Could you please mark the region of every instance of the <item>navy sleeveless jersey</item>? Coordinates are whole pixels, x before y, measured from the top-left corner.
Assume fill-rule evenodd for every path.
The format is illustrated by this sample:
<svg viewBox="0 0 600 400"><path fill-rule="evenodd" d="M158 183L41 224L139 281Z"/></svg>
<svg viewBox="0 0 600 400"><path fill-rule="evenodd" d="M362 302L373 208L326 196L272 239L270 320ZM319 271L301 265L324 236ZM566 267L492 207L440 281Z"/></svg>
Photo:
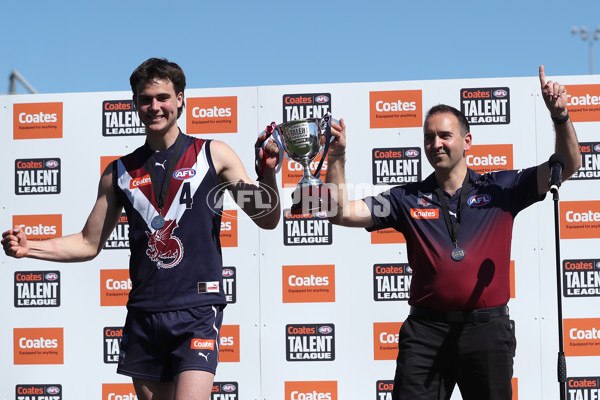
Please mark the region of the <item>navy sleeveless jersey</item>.
<svg viewBox="0 0 600 400"><path fill-rule="evenodd" d="M218 187L218 180L210 153L210 142L183 134L183 143L171 177L164 176L171 158L167 156L174 151L175 144L163 152L153 153L147 146L143 146L116 161L113 176L115 190L128 216L131 255L129 269L132 283L127 308L148 311L169 311L204 305L226 303L222 286L222 259L220 241L220 229L223 193ZM151 220L160 214L150 178L145 165L148 158L159 182L165 179L171 180L162 212L165 222L163 227L152 228Z"/></svg>
<svg viewBox="0 0 600 400"><path fill-rule="evenodd" d="M512 230L515 216L523 209L545 197L537 194L537 166L519 171L499 171L481 175L469 169L470 184L463 216L459 216L460 226L458 246L466 251L463 261L454 261L450 255L455 247L448 232L440 204L434 192L437 186L433 173L423 181L395 187L376 196L363 199L371 211L374 224L370 231L392 227L402 233L406 240L409 264L412 270L409 304L444 310L465 310L505 305L510 300L510 261ZM451 197L445 194L452 221L456 224L456 215L459 211L460 189Z"/></svg>

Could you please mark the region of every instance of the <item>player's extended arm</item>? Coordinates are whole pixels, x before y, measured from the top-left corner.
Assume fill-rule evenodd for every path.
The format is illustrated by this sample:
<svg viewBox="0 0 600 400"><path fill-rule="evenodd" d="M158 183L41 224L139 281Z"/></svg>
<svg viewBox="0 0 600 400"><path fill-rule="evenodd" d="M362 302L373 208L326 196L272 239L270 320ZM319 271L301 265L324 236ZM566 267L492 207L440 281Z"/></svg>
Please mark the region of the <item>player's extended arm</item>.
<svg viewBox="0 0 600 400"><path fill-rule="evenodd" d="M97 199L93 208L81 232L63 237L37 241L27 239L21 227L16 226L2 234L2 243L5 253L9 256L17 258L26 257L61 262L79 262L93 259L101 250L105 242L116 225L122 209L116 198L112 184L112 163L104 172L100 180Z"/></svg>

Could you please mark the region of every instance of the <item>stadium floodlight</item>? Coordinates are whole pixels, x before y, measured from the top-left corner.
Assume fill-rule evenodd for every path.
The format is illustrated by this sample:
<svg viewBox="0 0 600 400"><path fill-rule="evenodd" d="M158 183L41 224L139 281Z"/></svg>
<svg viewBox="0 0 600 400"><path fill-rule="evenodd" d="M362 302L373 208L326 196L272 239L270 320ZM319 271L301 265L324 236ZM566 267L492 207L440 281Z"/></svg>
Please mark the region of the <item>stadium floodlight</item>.
<svg viewBox="0 0 600 400"><path fill-rule="evenodd" d="M21 83L29 92L33 94L37 93L37 92L24 78L18 71L14 70L13 70L10 76L10 83L9 94L15 94L16 92L16 85L17 81Z"/></svg>
<svg viewBox="0 0 600 400"><path fill-rule="evenodd" d="M594 32L589 31L586 26L578 27L571 27L571 33L575 35L579 34L582 40L588 41L589 45L589 73L594 75L594 56L593 47L594 41L600 40L600 26L598 26Z"/></svg>

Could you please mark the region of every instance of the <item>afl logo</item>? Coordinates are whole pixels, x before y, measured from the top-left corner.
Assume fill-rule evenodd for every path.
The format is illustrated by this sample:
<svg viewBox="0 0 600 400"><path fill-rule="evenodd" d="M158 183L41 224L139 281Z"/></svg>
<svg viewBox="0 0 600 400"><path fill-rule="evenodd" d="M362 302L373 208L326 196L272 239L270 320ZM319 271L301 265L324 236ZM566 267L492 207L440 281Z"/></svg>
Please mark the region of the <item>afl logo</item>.
<svg viewBox="0 0 600 400"><path fill-rule="evenodd" d="M600 153L600 144L596 144L594 147L594 151Z"/></svg>
<svg viewBox="0 0 600 400"><path fill-rule="evenodd" d="M51 386L47 388L46 391L49 394L56 394L60 393L60 388L56 386Z"/></svg>
<svg viewBox="0 0 600 400"><path fill-rule="evenodd" d="M225 277L232 277L234 275L234 271L233 270L228 268L224 268L222 272L222 276Z"/></svg>
<svg viewBox="0 0 600 400"><path fill-rule="evenodd" d="M328 334L332 332L333 330L333 328L329 326L323 326L319 328L318 331L321 334Z"/></svg>
<svg viewBox="0 0 600 400"><path fill-rule="evenodd" d="M222 386L222 390L226 392L234 392L236 390L236 386L234 384L228 383L230 384L225 384Z"/></svg>
<svg viewBox="0 0 600 400"><path fill-rule="evenodd" d="M493 96L499 98L507 97L508 93L506 90L502 89L498 89L493 92Z"/></svg>
<svg viewBox="0 0 600 400"><path fill-rule="evenodd" d="M183 168L174 172L173 177L176 179L181 180L185 180L191 178L195 176L196 172L194 169L190 168Z"/></svg>
<svg viewBox="0 0 600 400"><path fill-rule="evenodd" d="M406 150L405 153L406 157L413 158L418 156L419 155L419 151L415 149L408 149L410 150Z"/></svg>
<svg viewBox="0 0 600 400"><path fill-rule="evenodd" d="M600 269L600 261L598 263L597 261L595 265L597 269Z"/></svg>
<svg viewBox="0 0 600 400"><path fill-rule="evenodd" d="M329 101L329 97L325 95L319 95L315 97L315 102L320 104L325 103Z"/></svg>
<svg viewBox="0 0 600 400"><path fill-rule="evenodd" d="M483 195L478 195L470 197L467 201L467 205L474 207L482 207L488 204L491 200L491 196L487 194L481 194Z"/></svg>
<svg viewBox="0 0 600 400"><path fill-rule="evenodd" d="M47 168L55 168L59 166L59 162L55 160L47 160L45 164Z"/></svg>
<svg viewBox="0 0 600 400"><path fill-rule="evenodd" d="M45 275L45 279L49 281L54 281L58 279L58 274L56 273L48 273Z"/></svg>

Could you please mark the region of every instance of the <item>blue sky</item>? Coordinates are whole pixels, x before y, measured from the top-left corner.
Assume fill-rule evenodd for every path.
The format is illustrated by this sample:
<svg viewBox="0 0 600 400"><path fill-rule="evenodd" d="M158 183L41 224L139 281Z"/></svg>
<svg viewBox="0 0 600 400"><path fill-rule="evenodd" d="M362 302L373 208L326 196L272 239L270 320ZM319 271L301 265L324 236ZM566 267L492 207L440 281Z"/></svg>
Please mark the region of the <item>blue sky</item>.
<svg viewBox="0 0 600 400"><path fill-rule="evenodd" d="M0 50L0 94L8 94L10 73L16 69L39 93L91 92L129 90L128 79L134 68L149 57L165 57L180 64L186 73L189 88L354 82L368 82L493 77L536 76L538 64L545 64L548 76L589 74L589 44L570 32L572 26L585 26L594 30L600 23L600 1L481 0L427 1L282 0L276 1L154 1L43 1L15 0L3 2ZM595 70L600 74L600 42L595 42ZM23 86L18 85L18 93L27 93Z"/></svg>

